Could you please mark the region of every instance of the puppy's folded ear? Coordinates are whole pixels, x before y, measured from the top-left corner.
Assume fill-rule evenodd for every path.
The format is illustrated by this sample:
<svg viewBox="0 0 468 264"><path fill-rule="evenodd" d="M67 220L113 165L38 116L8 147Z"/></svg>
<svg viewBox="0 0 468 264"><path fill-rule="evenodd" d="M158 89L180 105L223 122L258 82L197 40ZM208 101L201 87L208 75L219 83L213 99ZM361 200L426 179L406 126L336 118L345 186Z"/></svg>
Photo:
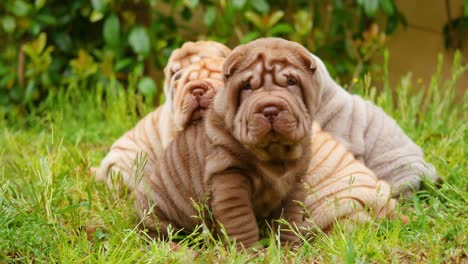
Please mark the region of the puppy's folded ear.
<svg viewBox="0 0 468 264"><path fill-rule="evenodd" d="M243 54L240 52L234 52L230 54L226 60L223 65L223 72L225 80L229 79L230 75L231 77L237 69L241 61L240 60Z"/></svg>
<svg viewBox="0 0 468 264"><path fill-rule="evenodd" d="M295 48L295 52L299 57L304 64L304 65L308 70L309 68L312 73L316 73L315 72L317 68L317 65L314 59L310 54L304 47L300 46L299 46Z"/></svg>

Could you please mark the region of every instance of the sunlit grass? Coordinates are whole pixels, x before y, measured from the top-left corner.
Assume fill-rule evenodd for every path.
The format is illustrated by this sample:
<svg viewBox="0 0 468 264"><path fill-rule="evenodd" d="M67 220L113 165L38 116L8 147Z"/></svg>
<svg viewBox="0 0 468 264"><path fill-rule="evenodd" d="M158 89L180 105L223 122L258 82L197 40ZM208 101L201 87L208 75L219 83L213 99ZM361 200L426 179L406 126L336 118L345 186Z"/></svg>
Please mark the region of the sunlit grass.
<svg viewBox="0 0 468 264"><path fill-rule="evenodd" d="M224 262L244 263L249 262L275 263L296 262L352 263L357 262L460 262L467 259L468 188L467 157L468 96L455 99L455 82L461 74L466 74L468 65L460 65L461 57L455 59L451 80L441 80L440 67L427 87L416 83L410 75L404 76L392 94L390 89L375 89L368 78L355 82L355 89L381 106L398 121L411 138L424 148L427 160L434 164L444 180L444 184L438 189L431 185L401 205L401 210L413 220L406 226L395 220L367 224L351 232L345 232L338 226L328 235L320 233L296 251L279 249L274 236L264 240L270 247L260 252L239 253L215 240L205 231L182 239L180 251L172 252L170 243L151 240L137 228L138 220L133 208L133 202L124 196L110 192L103 184L96 183L88 172L90 166L99 164L112 142L134 125L141 116L153 108L136 95L134 85L125 91L112 84L105 87L96 87L91 91L75 86L65 92L58 92L52 95L30 115L21 117L11 115L0 123L0 262L63 262L67 263L88 262L128 263L145 262L151 263Z"/></svg>

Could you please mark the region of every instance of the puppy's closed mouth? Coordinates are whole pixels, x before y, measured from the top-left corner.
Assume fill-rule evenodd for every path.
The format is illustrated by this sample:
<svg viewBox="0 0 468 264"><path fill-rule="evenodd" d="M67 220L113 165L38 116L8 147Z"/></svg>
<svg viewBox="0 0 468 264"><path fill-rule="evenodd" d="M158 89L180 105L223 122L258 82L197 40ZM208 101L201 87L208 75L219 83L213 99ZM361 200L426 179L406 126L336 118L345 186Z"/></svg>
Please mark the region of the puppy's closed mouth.
<svg viewBox="0 0 468 264"><path fill-rule="evenodd" d="M205 115L207 108L204 107L200 105L199 106L195 108L192 112L190 119L190 120L194 121L202 119L203 116Z"/></svg>
<svg viewBox="0 0 468 264"><path fill-rule="evenodd" d="M281 145L286 147L290 147L296 144L290 140L288 140L276 131L272 130L271 130L258 145L258 147L266 149L271 145Z"/></svg>

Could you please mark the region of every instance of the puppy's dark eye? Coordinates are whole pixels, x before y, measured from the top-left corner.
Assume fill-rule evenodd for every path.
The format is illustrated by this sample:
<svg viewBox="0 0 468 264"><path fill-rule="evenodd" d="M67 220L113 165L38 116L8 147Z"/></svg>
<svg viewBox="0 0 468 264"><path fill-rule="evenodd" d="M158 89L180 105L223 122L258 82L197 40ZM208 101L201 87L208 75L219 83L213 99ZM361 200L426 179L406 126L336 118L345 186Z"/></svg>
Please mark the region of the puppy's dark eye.
<svg viewBox="0 0 468 264"><path fill-rule="evenodd" d="M181 73L177 73L174 77L174 81L175 81L180 79L182 74Z"/></svg>
<svg viewBox="0 0 468 264"><path fill-rule="evenodd" d="M245 90L251 90L252 88L250 84L251 83L246 83L242 85L242 89Z"/></svg>
<svg viewBox="0 0 468 264"><path fill-rule="evenodd" d="M295 85L297 84L297 80L296 79L292 77L288 77L287 82L288 85L291 86Z"/></svg>

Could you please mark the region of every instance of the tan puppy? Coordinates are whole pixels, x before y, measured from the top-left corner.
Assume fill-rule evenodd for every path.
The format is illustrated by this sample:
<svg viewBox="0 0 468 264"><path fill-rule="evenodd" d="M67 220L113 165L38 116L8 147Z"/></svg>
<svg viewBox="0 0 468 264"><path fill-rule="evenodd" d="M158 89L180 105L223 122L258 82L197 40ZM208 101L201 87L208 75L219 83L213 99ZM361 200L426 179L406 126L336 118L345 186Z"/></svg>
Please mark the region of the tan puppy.
<svg viewBox="0 0 468 264"><path fill-rule="evenodd" d="M312 223L324 231L329 230L336 221L342 222L352 228L354 224L381 218L394 218L396 202L391 196L389 184L379 179L361 162L355 159L351 153L329 133L322 131L318 124L314 121L312 143L312 158L305 182L309 191L304 203L308 211L308 216ZM401 219L405 224L409 221L407 217L402 215Z"/></svg>
<svg viewBox="0 0 468 264"><path fill-rule="evenodd" d="M321 131L319 124L314 122L311 141L312 145L312 158L305 182L309 190L304 203L310 214L312 220L322 229L329 229L335 220L350 220L360 222L376 218L393 217L396 201L391 196L389 184L378 179L364 164L359 161L339 142L328 133ZM290 85L297 83L311 82L313 91L308 91L309 110L314 111L319 98L317 85L321 78L313 73L295 70L288 67L289 60L285 60L285 64L272 66L272 68L279 69L278 73L272 76L274 80L284 85L288 91L292 89ZM304 49L298 44L280 39L262 39L253 42L248 54L256 54L251 56L264 57L267 51L273 61L280 61L284 58L293 59L297 55L295 51ZM254 64L237 72L238 78L248 80L248 85L263 85L262 74L266 70ZM238 122L245 123L244 129L255 123L261 124L255 129L248 129L239 131L246 142L250 140L249 136L256 138L262 138L262 120L253 122L247 118L237 118ZM233 65L234 69L251 62L239 56L240 66ZM281 149L274 149L272 144L271 151L282 155ZM272 46L274 51L268 50L264 51L264 46ZM234 94L223 93L227 97L236 98ZM264 152L253 150L261 158ZM234 115L227 109L226 116ZM237 60L232 54L230 60ZM246 92L241 92L241 99ZM225 64L229 68L229 60ZM291 151L288 155L294 155Z"/></svg>
<svg viewBox="0 0 468 264"><path fill-rule="evenodd" d="M188 66L171 77L172 83L169 90L169 98L173 98L173 106L166 102L163 106L159 107L138 122L136 126L125 134L115 142L97 170L96 174L97 180L106 181L111 188L119 188L120 179L131 190L140 179L144 171L151 171L158 157L163 150L173 139L178 131L183 130L190 122L200 119L205 112L218 88L223 87L221 69L225 58L205 58ZM147 156L147 165L143 163L143 156ZM116 180L113 175L118 176Z"/></svg>
<svg viewBox="0 0 468 264"><path fill-rule="evenodd" d="M317 79L319 84L317 87L318 99L315 105L314 121L318 122L325 131L329 132L370 169L376 174L378 178L387 181L391 186L393 196L397 197L401 194L406 197L411 195L415 191L420 189L422 178L426 178L433 181L440 181L440 177L433 166L424 159L423 151L409 138L392 117L388 116L381 108L359 96L351 94L341 87L331 78L323 62L316 55L311 54L317 65Z"/></svg>
<svg viewBox="0 0 468 264"><path fill-rule="evenodd" d="M304 216L302 208L296 201L303 201L305 193L303 181L310 159L310 138L312 105L315 99L313 77L315 65L305 49L291 42L274 42L259 40L237 47L226 60L224 65L225 87L215 97L212 107L202 122L191 126L179 134L163 153L155 167L155 172L141 181L136 190L137 201L136 206L147 227L165 233L169 224L174 228L192 230L200 221L192 202L206 203L212 211L216 222L222 224L229 238L237 241L237 246L250 247L259 241L257 220L284 218L294 226L302 226ZM280 237L282 243L293 242L298 239L293 233L284 231Z"/></svg>
<svg viewBox="0 0 468 264"><path fill-rule="evenodd" d="M172 98L170 95L170 82L172 78L176 73L190 65L204 58L224 58L228 56L231 51L228 47L220 43L212 41L198 41L196 42L188 42L184 43L182 47L178 49L174 50L169 59L168 64L165 68L164 71L165 76L164 91L166 97L166 101L171 105L173 104L171 102Z"/></svg>

